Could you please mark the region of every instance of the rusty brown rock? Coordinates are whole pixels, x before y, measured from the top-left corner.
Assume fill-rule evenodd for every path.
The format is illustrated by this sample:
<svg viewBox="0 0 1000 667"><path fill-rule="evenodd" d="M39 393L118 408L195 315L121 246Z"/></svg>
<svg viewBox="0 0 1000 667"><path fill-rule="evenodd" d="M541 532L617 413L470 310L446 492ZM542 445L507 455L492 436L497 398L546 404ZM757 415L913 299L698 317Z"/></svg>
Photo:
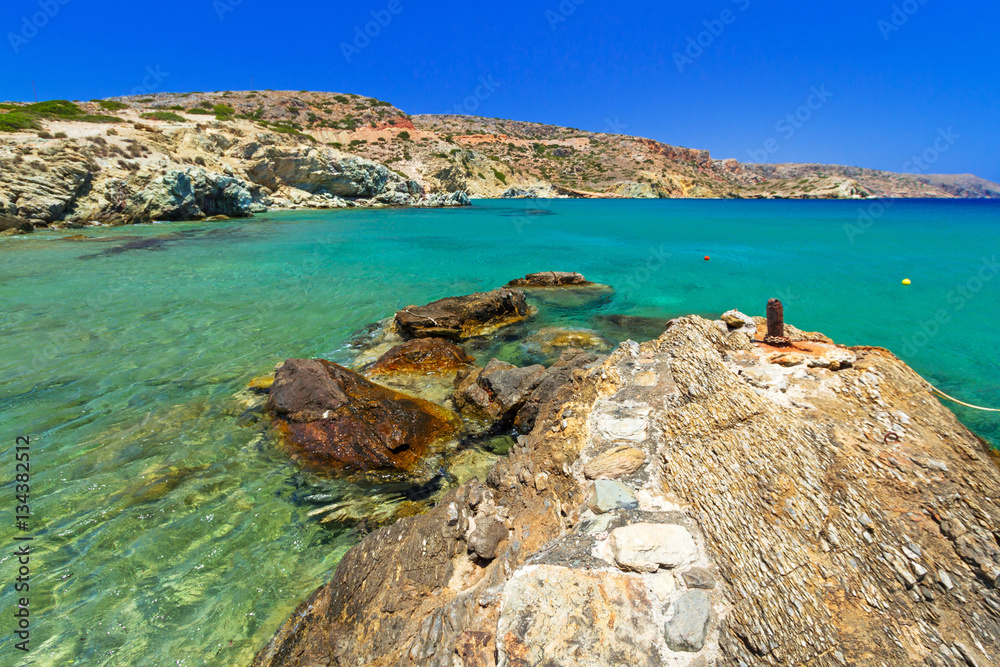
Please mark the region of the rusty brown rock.
<svg viewBox="0 0 1000 667"><path fill-rule="evenodd" d="M530 312L522 290L503 288L489 292L442 299L423 306L410 306L396 313L395 321L400 330L408 336L417 337L442 337L452 339L463 339L486 334L527 318Z"/></svg>
<svg viewBox="0 0 1000 667"><path fill-rule="evenodd" d="M264 409L276 419L276 425L295 455L311 465L326 469L352 468L369 469L410 469L422 459L432 445L453 435L457 428L457 420L451 412L432 403L382 387L345 368L325 360L290 359L277 372Z"/></svg>
<svg viewBox="0 0 1000 667"><path fill-rule="evenodd" d="M389 374L422 373L432 373L452 371L471 365L475 360L459 346L442 338L431 337L414 339L393 347L376 361L365 369L365 373L370 376Z"/></svg>

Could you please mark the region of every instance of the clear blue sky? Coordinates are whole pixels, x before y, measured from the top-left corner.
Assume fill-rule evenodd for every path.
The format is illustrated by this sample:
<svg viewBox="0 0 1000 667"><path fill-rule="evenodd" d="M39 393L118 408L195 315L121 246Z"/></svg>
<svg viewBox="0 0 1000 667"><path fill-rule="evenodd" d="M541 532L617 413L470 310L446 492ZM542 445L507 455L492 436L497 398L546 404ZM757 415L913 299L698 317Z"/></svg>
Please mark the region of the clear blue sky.
<svg viewBox="0 0 1000 667"><path fill-rule="evenodd" d="M612 129L685 146L710 149L713 156L770 162L821 162L930 173L973 173L1000 182L1000 62L996 26L1000 24L1000 4L978 0L850 0L835 4L754 0L687 2L618 0L510 1L498 5L447 0L386 0L266 2L262 0L181 0L145 3L116 0L4 0L0 13L0 99L31 100L33 79L40 99L107 97L145 88L146 92L249 89L252 75L256 88L350 92L386 99L409 113L446 113L465 103L479 115L545 122L598 131ZM345 56L344 49L374 16L387 24L368 26L377 36ZM500 85L474 98L481 77ZM928 151L932 164L911 164L911 158ZM951 139L939 140L939 131L951 129ZM797 111L806 122L785 119ZM700 37L703 46L687 48Z"/></svg>

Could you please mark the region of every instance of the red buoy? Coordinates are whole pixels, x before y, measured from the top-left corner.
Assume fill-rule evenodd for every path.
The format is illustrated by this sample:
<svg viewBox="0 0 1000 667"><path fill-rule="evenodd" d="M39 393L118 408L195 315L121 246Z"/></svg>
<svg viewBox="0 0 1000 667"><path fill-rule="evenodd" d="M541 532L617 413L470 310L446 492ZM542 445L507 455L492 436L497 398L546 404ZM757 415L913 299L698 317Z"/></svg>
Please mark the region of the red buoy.
<svg viewBox="0 0 1000 667"><path fill-rule="evenodd" d="M710 261L710 256L705 256L705 261Z"/></svg>

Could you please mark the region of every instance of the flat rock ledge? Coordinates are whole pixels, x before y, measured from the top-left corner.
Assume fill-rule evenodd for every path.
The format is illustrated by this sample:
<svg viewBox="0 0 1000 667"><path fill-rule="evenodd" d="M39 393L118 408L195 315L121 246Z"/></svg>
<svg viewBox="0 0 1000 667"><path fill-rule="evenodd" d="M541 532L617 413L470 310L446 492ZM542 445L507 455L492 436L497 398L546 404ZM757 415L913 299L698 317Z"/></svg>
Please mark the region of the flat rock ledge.
<svg viewBox="0 0 1000 667"><path fill-rule="evenodd" d="M411 517L371 534L344 557L332 580L304 601L252 663L257 666L405 665L526 667L530 665L755 666L761 665L988 666L1000 655L1000 474L981 442L933 397L926 382L890 353L876 348L844 348L810 335L802 363L782 364L777 351L753 340L752 327L739 316L721 324L692 316L672 321L658 341L623 344L599 366L578 369L537 411L533 429L490 472L484 484L472 479L423 516ZM835 351L850 355L847 364L809 361Z"/></svg>

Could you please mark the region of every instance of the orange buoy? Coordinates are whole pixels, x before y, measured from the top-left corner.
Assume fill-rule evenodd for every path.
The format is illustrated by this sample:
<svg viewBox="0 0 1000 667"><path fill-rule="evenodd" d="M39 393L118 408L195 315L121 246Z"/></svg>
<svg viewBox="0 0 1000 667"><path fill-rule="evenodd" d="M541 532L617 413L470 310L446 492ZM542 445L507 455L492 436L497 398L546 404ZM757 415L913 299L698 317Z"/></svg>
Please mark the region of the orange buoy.
<svg viewBox="0 0 1000 667"><path fill-rule="evenodd" d="M710 261L710 256L706 256L704 257L705 261Z"/></svg>

